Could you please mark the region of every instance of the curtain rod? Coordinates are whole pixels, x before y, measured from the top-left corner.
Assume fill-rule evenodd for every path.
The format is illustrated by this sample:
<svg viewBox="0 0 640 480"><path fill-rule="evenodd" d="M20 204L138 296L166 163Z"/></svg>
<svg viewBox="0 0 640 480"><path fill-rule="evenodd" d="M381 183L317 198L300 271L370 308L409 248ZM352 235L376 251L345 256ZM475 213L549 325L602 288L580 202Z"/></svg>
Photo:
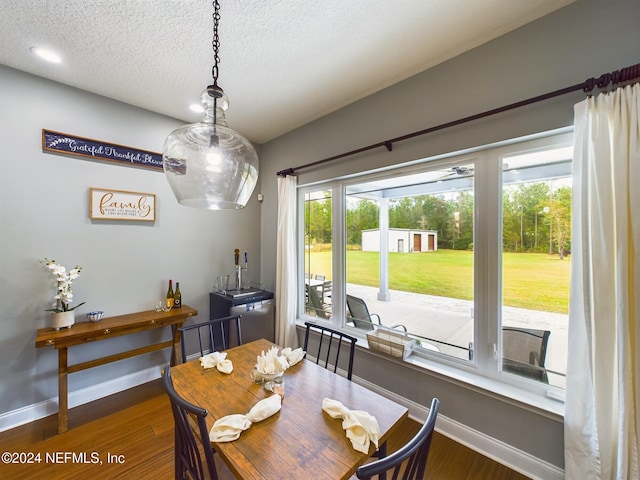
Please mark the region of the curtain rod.
<svg viewBox="0 0 640 480"><path fill-rule="evenodd" d="M615 85L631 81L640 78L640 63L611 72L603 74L596 78L592 77L581 83L550 92L521 101L476 114L404 135L380 142L327 158L276 172L278 176L292 175L297 171L381 147L385 147L388 151L392 151L392 144L405 140L469 122L475 120L508 111L579 90L582 90L589 95L595 87L602 89L610 84Z"/></svg>

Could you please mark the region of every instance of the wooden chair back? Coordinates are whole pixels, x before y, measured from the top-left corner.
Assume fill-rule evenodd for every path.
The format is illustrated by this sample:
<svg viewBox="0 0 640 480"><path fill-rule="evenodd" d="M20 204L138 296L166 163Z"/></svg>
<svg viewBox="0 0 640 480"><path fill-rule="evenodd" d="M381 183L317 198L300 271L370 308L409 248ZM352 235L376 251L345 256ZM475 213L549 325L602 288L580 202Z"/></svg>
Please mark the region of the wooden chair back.
<svg viewBox="0 0 640 480"><path fill-rule="evenodd" d="M208 414L207 410L191 403L180 397L174 389L169 366L164 369L162 380L164 388L169 397L174 421L174 446L175 480L188 478L196 480L218 480L214 459L214 452L210 441L205 419ZM204 462L200 454L204 455Z"/></svg>
<svg viewBox="0 0 640 480"><path fill-rule="evenodd" d="M439 406L439 400L435 397L432 401L427 419L416 435L406 444L399 449L385 457L359 467L356 472L357 479L368 480L374 477L380 478L392 472L392 479L413 480L421 480L425 478L426 466L438 412Z"/></svg>
<svg viewBox="0 0 640 480"><path fill-rule="evenodd" d="M344 333L322 325L305 322L306 328L304 344L303 348L307 354L315 357L315 363L320 365L336 373L340 360L340 354L346 348L348 348L348 359L346 365L348 379L352 380L353 365L355 350L356 338ZM310 334L312 331L319 334L317 347L309 351L311 346L310 339Z"/></svg>
<svg viewBox="0 0 640 480"><path fill-rule="evenodd" d="M186 343L188 338L197 338L200 356L219 350L226 350L230 348L233 341L234 346L242 344L240 320L242 315L234 315L185 326L179 328L181 335L181 345L182 361L186 362L187 357L186 352Z"/></svg>

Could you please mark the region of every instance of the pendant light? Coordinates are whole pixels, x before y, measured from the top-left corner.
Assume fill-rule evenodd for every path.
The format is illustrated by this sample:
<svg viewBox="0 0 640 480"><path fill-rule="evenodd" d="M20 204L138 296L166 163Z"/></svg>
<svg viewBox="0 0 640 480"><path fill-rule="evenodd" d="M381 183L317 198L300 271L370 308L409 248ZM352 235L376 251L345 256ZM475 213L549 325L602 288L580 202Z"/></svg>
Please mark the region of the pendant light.
<svg viewBox="0 0 640 480"><path fill-rule="evenodd" d="M214 0L213 27L213 40L214 64L212 70L213 84L208 86L201 94L201 101L204 111L200 122L184 126L175 130L166 138L163 149L163 164L165 175L179 203L186 206L215 210L244 208L258 181L258 158L252 144L243 136L226 125L225 112L228 107L228 100L222 89L218 85L219 42L218 31L220 6L218 0Z"/></svg>

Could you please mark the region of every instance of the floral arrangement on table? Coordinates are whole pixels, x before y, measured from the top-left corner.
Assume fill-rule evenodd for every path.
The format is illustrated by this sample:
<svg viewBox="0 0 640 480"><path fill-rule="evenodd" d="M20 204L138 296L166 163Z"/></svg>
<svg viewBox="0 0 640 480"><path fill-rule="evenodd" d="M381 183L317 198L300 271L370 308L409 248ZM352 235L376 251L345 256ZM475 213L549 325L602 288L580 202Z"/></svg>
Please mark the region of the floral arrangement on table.
<svg viewBox="0 0 640 480"><path fill-rule="evenodd" d="M285 356L278 354L280 349L276 346L272 346L266 353L263 350L257 358L257 362L255 366L256 370L265 375L270 375L284 372L290 366Z"/></svg>
<svg viewBox="0 0 640 480"><path fill-rule="evenodd" d="M44 259L40 261L50 270L56 278L57 282L57 288L55 296L53 297L54 301L52 308L44 310L57 313L71 311L83 305L85 301L73 307L68 306L73 300L72 283L79 275L82 270L81 266L77 265L72 269L67 272L64 266L57 264L55 260Z"/></svg>
<svg viewBox="0 0 640 480"><path fill-rule="evenodd" d="M300 362L305 355L306 352L304 352L301 347L294 350L290 348L283 348L279 355L279 347L273 346L265 353L263 350L257 358L257 362L255 366L257 371L264 375L269 375L280 374L292 366Z"/></svg>

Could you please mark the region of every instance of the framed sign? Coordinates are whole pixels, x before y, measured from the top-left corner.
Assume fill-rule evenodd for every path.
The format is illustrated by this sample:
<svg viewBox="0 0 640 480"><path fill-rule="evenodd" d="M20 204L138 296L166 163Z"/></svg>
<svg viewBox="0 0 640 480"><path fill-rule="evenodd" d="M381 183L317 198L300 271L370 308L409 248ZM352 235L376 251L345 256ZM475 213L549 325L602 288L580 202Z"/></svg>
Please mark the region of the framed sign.
<svg viewBox="0 0 640 480"><path fill-rule="evenodd" d="M132 220L139 221L154 222L156 217L156 201L155 194L107 189L94 188L90 188L90 201L89 214L91 219L106 220Z"/></svg>
<svg viewBox="0 0 640 480"><path fill-rule="evenodd" d="M43 151L51 153L59 153L98 160L103 160L140 167L162 172L163 168L162 154L158 153L92 139L43 129L42 134L42 145Z"/></svg>

